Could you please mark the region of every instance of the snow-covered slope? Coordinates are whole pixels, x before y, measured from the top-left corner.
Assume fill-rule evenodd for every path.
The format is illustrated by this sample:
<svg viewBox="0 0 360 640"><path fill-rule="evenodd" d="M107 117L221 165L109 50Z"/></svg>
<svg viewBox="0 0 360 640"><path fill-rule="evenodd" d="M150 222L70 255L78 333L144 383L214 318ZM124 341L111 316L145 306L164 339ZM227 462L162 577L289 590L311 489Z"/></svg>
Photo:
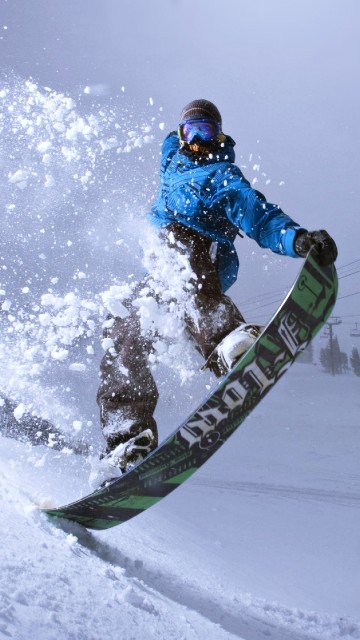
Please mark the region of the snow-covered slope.
<svg viewBox="0 0 360 640"><path fill-rule="evenodd" d="M360 521L360 478L358 464L360 442L358 378L350 376L329 377L312 366L297 364L206 466L167 499L130 522L105 532L91 533L71 523L57 523L41 514L37 505L68 501L87 491L89 465L86 458L1 438L0 490L2 515L0 591L0 637L24 640L34 636L40 640L161 639L191 640L196 638L260 640L266 637L282 640L306 638L360 639L360 562L358 533Z"/></svg>

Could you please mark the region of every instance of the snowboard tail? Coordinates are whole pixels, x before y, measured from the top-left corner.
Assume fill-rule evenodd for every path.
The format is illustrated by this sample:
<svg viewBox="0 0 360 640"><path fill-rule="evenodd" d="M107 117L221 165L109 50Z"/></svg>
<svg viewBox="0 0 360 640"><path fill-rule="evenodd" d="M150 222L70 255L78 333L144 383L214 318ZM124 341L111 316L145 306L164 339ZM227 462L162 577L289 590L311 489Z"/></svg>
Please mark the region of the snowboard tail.
<svg viewBox="0 0 360 640"><path fill-rule="evenodd" d="M93 529L106 529L122 523L138 515L161 500L186 480L211 457L241 424L253 409L284 374L325 323L335 304L337 292L337 277L334 265L323 267L318 261L316 249L311 249L293 286L282 304L262 333L249 350L207 398L178 429L173 432L161 445L136 467L103 489L63 507L44 511L51 516L67 518Z"/></svg>

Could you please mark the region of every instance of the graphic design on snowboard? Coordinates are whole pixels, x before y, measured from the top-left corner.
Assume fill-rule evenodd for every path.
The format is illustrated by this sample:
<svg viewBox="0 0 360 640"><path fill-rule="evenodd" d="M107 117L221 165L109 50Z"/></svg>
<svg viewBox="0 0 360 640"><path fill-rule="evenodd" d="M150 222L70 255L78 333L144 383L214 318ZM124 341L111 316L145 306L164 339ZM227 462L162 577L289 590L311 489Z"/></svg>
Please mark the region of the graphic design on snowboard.
<svg viewBox="0 0 360 640"><path fill-rule="evenodd" d="M319 331L330 315L336 301L337 287L337 277L334 265L324 267L319 264L316 249L311 249L293 286L284 301L263 332L249 350L209 396L180 427L167 438L158 448L136 467L106 487L98 490L92 494L63 507L43 510L50 515L66 518L94 529L106 529L127 521L158 502L188 478L209 459L240 425L253 409L275 384Z"/></svg>

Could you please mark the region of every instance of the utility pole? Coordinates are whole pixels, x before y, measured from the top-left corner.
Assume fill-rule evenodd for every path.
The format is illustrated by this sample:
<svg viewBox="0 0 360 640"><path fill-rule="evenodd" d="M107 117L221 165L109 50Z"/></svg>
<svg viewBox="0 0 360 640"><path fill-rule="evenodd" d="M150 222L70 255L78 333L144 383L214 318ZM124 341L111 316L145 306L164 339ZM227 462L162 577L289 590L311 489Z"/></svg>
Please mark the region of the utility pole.
<svg viewBox="0 0 360 640"><path fill-rule="evenodd" d="M334 353L333 352L333 326L341 324L342 320L338 317L329 317L325 325L329 327L330 350L331 374L335 375Z"/></svg>

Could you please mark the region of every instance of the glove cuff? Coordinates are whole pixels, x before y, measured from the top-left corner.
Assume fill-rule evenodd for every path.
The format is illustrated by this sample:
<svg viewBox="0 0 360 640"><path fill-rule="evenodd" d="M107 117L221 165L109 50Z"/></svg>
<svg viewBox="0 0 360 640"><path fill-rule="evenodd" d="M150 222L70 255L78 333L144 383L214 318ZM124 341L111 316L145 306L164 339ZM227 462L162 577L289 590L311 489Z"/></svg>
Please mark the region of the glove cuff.
<svg viewBox="0 0 360 640"><path fill-rule="evenodd" d="M308 230L304 229L299 229L295 235L293 247L296 254L301 257L306 257L307 254L311 247L311 243L309 240Z"/></svg>

